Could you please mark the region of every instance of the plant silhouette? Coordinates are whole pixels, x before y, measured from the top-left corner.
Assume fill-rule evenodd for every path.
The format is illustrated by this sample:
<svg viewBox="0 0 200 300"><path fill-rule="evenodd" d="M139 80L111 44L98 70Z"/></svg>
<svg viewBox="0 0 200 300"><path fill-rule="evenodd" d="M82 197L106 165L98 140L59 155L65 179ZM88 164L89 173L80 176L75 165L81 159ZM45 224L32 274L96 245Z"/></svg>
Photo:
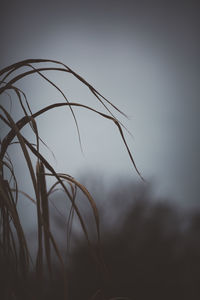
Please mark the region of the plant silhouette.
<svg viewBox="0 0 200 300"><path fill-rule="evenodd" d="M1 274L5 280L2 295L2 299L22 299L23 294L19 295L18 292L21 281L26 282L32 274L35 274L35 280L42 291L42 283L48 273L51 279L53 275L53 266L52 253L58 258L62 271L62 278L61 282L63 299L68 299L68 286L69 280L67 276L64 263L63 258L58 245L52 232L51 223L51 218L49 212L49 198L59 186L63 189L67 201L69 201L71 206L67 225L68 239L67 243L69 243L72 221L75 214L78 218L93 259L100 268L103 263L99 253L100 243L99 214L94 200L88 190L74 178L67 174L62 174L57 172L44 156L41 150L40 144L44 143L40 137L40 128L38 128L37 117L42 116L50 111L54 110L56 115L56 109L60 107L69 108L72 114L77 131L79 141L81 147L81 139L79 130L78 121L74 112L74 107L90 111L103 118L113 123L117 128L132 163L139 176L141 176L135 164L133 157L125 139L123 132L124 126L114 115L112 111L113 110L124 115L118 108L104 97L84 79L70 68L64 64L58 61L43 59L30 59L21 61L0 70L0 94L2 98L6 93L10 98L10 102L17 101L21 111L21 116L16 122L11 110L1 101L0 107L1 111L0 116L1 122L5 129L1 137L0 164L0 214L1 218L0 223L0 251L3 274ZM32 75L36 75L54 87L63 98L63 102L55 103L41 108L34 113L31 109L31 104L27 96L17 85L19 81ZM50 80L46 74L49 72L60 72L70 74L87 87L96 99L101 104L104 111L99 111L92 107L76 102L70 102L65 94L54 82ZM32 261L29 246L19 212L19 204L22 195L26 197L35 204L37 215L37 241L38 247L35 261ZM9 146L16 143L24 157L25 163L30 176L32 185L34 192L34 198L18 188L18 180L13 162L14 157L9 155ZM76 203L76 193L79 189L86 197L92 210L95 221L95 233L97 238L98 250L94 248L89 237L85 222L79 208ZM23 129L28 124L32 130L32 136L25 137ZM34 295L26 295L28 291L25 284L21 284L20 292L30 298ZM47 187L46 179L51 176L55 181L48 191ZM45 291L43 291L43 297L45 297ZM31 142L34 138L35 142Z"/></svg>

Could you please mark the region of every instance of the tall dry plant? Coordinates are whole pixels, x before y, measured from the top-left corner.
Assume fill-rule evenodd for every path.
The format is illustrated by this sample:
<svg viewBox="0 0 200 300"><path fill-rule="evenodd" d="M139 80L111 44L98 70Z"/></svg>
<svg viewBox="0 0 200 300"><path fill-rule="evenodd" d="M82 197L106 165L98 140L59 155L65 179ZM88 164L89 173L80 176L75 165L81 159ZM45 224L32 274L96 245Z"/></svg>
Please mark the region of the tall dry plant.
<svg viewBox="0 0 200 300"><path fill-rule="evenodd" d="M71 202L71 209L68 222L68 235L70 239L71 224L74 213L78 216L84 234L92 254L98 263L102 263L100 257L93 248L88 233L83 217L75 200L76 196L76 190L79 189L85 194L93 211L95 219L96 232L98 241L100 243L99 217L97 208L94 200L86 188L74 178L66 174L59 174L45 158L40 150L40 145L41 141L37 122L37 117L46 113L59 107L69 107L74 119L80 142L80 135L77 120L73 108L78 107L88 110L114 123L118 130L133 165L140 177L141 176L136 166L130 150L125 139L123 132L123 126L113 114L111 108L125 115L121 111L104 97L92 86L85 80L66 65L58 61L43 59L28 59L9 66L0 71L0 95L7 94L11 91L15 93L22 110L22 116L18 121L14 121L12 113L0 102L0 119L7 129L7 133L2 136L0 142L1 146L0 153L0 253L5 261L14 263L16 274L25 278L29 275L31 258L28 244L19 214L18 200L22 193L30 200L34 202L37 210L37 239L38 247L36 261L33 263L35 272L38 279L42 279L44 271L45 261L50 275L52 271L52 250L53 248L63 268L64 275L64 263L61 253L52 233L50 228L49 197L60 184L66 195L66 199ZM56 103L42 108L36 112L32 112L26 94L16 86L21 79L34 74L45 80L57 90L61 93L65 101ZM98 111L92 107L79 103L70 102L61 89L44 75L44 71L54 71L58 72L69 73L85 85L100 103L106 111L106 113ZM19 150L24 156L34 191L34 198L26 194L18 189L18 180L13 162L14 158L8 155L8 148L14 141L18 144ZM34 144L22 134L22 130L27 123L31 126L33 135L35 136L36 143ZM46 177L52 176L55 180L54 184L47 191ZM35 157L38 162L34 165ZM11 176L8 181L8 174ZM67 296L67 290L65 294Z"/></svg>

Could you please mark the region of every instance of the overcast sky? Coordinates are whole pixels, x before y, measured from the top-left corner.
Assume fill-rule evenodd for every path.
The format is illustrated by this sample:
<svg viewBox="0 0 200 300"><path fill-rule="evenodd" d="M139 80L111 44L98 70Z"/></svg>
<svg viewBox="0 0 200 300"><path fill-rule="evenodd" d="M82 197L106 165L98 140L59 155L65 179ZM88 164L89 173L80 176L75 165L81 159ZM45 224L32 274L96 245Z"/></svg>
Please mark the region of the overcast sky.
<svg viewBox="0 0 200 300"><path fill-rule="evenodd" d="M86 1L38 1L5 1L1 4L0 15L1 34L0 49L0 67L28 58L47 58L62 61L85 78L98 90L128 115L130 120L119 118L133 134L133 139L127 135L127 140L142 176L148 181L154 180L157 193L171 197L182 203L198 203L200 142L199 137L199 81L198 24L199 13L197 1L120 1L116 0ZM84 153L84 157L81 153L73 120L68 112L58 109L57 114L47 114L43 120L38 119L41 129L41 137L46 141L57 157L57 163L45 152L57 170L76 176L85 172L94 172L103 173L110 179L115 176L132 177L134 181L139 179L131 164L116 128L107 121L86 112L76 110L79 121ZM28 81L19 83L25 90L32 102L31 106L34 111L48 103L64 100L55 92L47 84L29 77ZM88 104L100 109L96 101L80 83L63 74L51 74L50 77L64 90L71 100ZM23 163L19 158L18 167Z"/></svg>

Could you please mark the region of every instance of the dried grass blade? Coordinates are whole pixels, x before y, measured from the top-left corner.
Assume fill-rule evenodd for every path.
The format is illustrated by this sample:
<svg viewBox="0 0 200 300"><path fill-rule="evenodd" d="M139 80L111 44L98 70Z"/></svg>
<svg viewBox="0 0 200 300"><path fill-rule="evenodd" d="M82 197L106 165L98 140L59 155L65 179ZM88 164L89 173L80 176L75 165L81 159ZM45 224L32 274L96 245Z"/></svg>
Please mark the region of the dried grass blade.
<svg viewBox="0 0 200 300"><path fill-rule="evenodd" d="M111 116L107 115L88 106L78 103L55 103L44 108L35 113L34 113L32 117L35 118L40 115L48 111L57 107L66 106L71 105L69 106L74 106L81 107L94 112L99 115L114 122L116 126L117 126L123 141L125 145L130 158L135 169L138 174L143 181L145 181L137 168L137 167L134 160L132 155L128 146L121 127L119 123L116 119ZM2 144L1 157L3 154L6 150L8 145L8 140L10 143L14 137L15 132L11 130L8 134L6 138L6 139L3 140ZM18 120L17 125L20 130L23 126L29 122L29 118L25 117L19 121Z"/></svg>
<svg viewBox="0 0 200 300"><path fill-rule="evenodd" d="M38 179L40 186L41 207L42 213L42 219L44 231L44 243L48 267L50 274L52 270L51 261L51 254L49 238L50 227L49 214L48 194L47 192L45 175L44 166L42 162L38 161Z"/></svg>

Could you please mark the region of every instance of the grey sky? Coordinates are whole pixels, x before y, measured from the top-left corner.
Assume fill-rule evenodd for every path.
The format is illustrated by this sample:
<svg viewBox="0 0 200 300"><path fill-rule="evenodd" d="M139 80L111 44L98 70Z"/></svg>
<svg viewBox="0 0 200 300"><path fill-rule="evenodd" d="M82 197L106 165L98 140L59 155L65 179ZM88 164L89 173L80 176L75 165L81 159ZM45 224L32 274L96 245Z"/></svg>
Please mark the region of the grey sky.
<svg viewBox="0 0 200 300"><path fill-rule="evenodd" d="M198 59L198 8L194 1L116 1L15 1L2 4L0 14L1 35L0 56L0 66L3 67L16 61L28 58L47 58L61 60L79 73L129 116L130 120L120 118L133 134L134 141L127 134L127 139L134 156L136 163L144 178L154 181L158 194L167 195L189 204L198 202L199 168L199 119L198 78L199 74ZM115 175L131 176L134 180L139 180L131 164L115 127L91 114L77 110L77 116L79 120L84 150L84 157L80 151L76 131L70 114L58 109L57 121L52 113L43 120L37 120L41 125L41 135L56 155L57 163L53 162L56 169L75 175L91 170L106 174L110 178ZM57 100L61 97L46 85L29 78L30 84L19 83L31 98L33 110ZM87 90L76 81L62 75L51 75L50 78L54 79L66 92L71 100L98 106ZM65 129L64 133L60 131L61 126ZM20 168L21 159L18 163Z"/></svg>

